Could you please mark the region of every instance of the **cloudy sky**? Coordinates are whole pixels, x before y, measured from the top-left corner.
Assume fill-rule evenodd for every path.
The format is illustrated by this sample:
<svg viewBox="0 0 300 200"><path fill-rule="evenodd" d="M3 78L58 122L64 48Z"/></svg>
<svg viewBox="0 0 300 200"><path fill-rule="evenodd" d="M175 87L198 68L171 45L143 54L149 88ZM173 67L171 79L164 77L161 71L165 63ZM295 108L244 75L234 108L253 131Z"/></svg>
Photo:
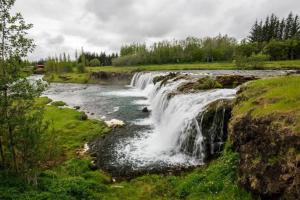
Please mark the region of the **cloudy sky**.
<svg viewBox="0 0 300 200"><path fill-rule="evenodd" d="M220 33L229 35L240 39L246 36L255 20L263 18L268 14L273 13L281 17L287 16L290 11L300 14L300 0L50 0L46 1L42 0L17 0L15 10L21 12L27 21L34 24L34 28L30 31L30 35L34 38L37 45L35 52L30 57L31 60L46 57L64 52L74 55L75 50L83 47L88 51L104 51L111 52L118 51L121 45L133 42L145 42L150 43L154 41L165 39L181 39L190 36L202 37L205 36L214 36Z"/></svg>

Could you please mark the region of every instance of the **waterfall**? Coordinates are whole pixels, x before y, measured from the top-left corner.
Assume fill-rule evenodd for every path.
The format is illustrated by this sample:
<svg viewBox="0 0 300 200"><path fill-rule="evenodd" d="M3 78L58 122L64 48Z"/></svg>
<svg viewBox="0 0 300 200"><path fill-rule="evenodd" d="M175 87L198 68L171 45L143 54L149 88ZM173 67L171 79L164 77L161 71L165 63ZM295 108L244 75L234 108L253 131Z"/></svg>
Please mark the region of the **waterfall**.
<svg viewBox="0 0 300 200"><path fill-rule="evenodd" d="M217 110L218 114L208 121L205 115L208 105L219 100L233 99L236 94L236 89L216 89L187 94L177 94L171 97L178 87L189 80L182 79L169 81L163 85L159 82L154 85L153 80L154 77L163 74L153 73L136 73L131 82L131 87L138 89L147 97L151 111L150 118L152 125L152 130L143 132L139 136L119 146L119 162L136 162L137 167L150 165L154 162L163 162L168 164L193 165L198 165L203 163L208 154L214 154L217 148L219 148L223 141L223 120L225 110L221 108ZM211 124L207 131L203 129L207 124Z"/></svg>

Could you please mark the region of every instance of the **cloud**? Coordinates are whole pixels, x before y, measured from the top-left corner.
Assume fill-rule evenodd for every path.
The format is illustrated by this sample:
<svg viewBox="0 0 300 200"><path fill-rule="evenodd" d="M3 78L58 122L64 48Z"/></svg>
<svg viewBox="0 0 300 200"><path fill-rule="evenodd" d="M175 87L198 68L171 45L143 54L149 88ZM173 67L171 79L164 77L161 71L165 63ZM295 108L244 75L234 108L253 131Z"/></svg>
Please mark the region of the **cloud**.
<svg viewBox="0 0 300 200"><path fill-rule="evenodd" d="M64 52L74 54L75 50L84 47L85 50L94 51L107 51L109 52L118 51L123 44L134 42L144 42L148 43L159 40L176 38L181 39L190 36L202 37L207 36L214 36L220 33L224 34L228 34L239 39L246 37L251 27L255 20L263 18L267 15L273 13L281 17L285 17L291 11L300 14L300 2L297 0L274 0L271 2L267 0L181 0L65 0L63 1L59 0L43 1L37 0L17 0L15 10L22 12L27 22L34 23L34 27L31 31L30 34L35 40L38 47L34 53L30 55L30 59L37 59L43 57L52 56Z"/></svg>

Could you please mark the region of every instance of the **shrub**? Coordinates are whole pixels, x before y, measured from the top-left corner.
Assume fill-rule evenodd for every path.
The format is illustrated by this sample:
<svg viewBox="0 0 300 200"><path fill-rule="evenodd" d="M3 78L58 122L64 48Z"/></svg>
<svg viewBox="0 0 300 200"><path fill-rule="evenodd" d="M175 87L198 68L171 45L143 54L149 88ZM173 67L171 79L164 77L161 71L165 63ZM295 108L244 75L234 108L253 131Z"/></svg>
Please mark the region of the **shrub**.
<svg viewBox="0 0 300 200"><path fill-rule="evenodd" d="M240 56L236 59L235 63L238 69L263 69L264 67L264 62L269 60L270 57L267 55L260 53L258 54L253 54L249 57Z"/></svg>
<svg viewBox="0 0 300 200"><path fill-rule="evenodd" d="M84 73L85 71L85 65L81 63L78 63L76 67L77 68L77 72L80 73Z"/></svg>
<svg viewBox="0 0 300 200"><path fill-rule="evenodd" d="M83 121L87 120L88 118L88 117L85 112L80 112L80 114L79 119Z"/></svg>
<svg viewBox="0 0 300 200"><path fill-rule="evenodd" d="M102 65L101 64L99 60L100 59L95 58L91 60L90 59L89 66L94 67Z"/></svg>

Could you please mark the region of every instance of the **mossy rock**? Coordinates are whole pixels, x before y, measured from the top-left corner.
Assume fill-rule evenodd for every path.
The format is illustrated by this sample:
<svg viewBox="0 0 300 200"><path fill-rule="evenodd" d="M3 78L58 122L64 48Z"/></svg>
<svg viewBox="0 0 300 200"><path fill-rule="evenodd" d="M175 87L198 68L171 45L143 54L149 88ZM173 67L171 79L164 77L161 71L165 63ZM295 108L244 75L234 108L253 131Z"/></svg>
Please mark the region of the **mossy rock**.
<svg viewBox="0 0 300 200"><path fill-rule="evenodd" d="M194 92L202 90L206 90L213 89L222 88L222 85L217 81L211 77L204 77L199 79L195 82L189 82L184 84L179 87L178 86L178 91L181 92L185 93L190 92Z"/></svg>
<svg viewBox="0 0 300 200"><path fill-rule="evenodd" d="M66 106L67 104L65 102L61 101L55 101L51 103L51 105L59 107L62 106Z"/></svg>
<svg viewBox="0 0 300 200"><path fill-rule="evenodd" d="M86 113L84 112L80 112L79 119L80 120L84 121L88 119L88 117Z"/></svg>

